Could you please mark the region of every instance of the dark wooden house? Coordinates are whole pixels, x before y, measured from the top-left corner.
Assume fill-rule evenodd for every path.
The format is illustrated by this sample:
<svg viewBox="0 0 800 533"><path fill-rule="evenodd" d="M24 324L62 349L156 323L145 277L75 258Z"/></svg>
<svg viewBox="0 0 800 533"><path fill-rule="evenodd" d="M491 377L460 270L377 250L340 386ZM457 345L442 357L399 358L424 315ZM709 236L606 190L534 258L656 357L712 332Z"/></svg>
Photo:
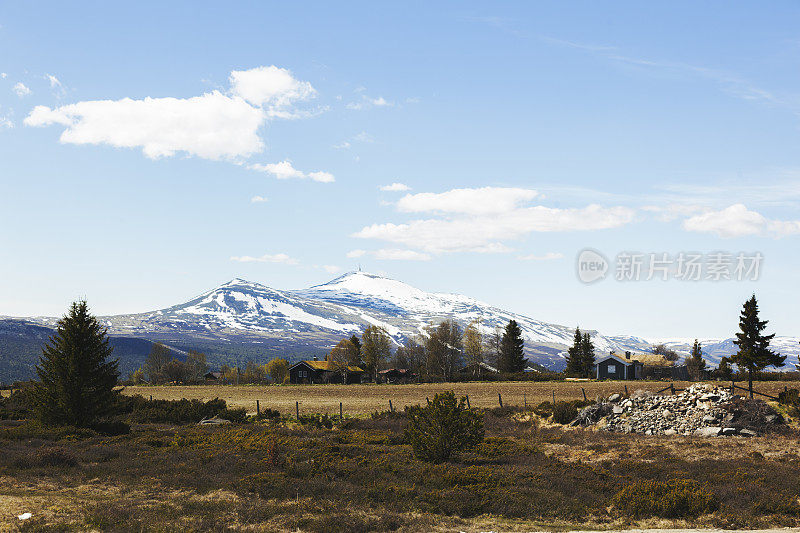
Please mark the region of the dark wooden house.
<svg viewBox="0 0 800 533"><path fill-rule="evenodd" d="M309 383L307 384L341 383L343 378L343 373L332 362L324 361L311 360L297 362L289 368L290 383L296 384ZM346 384L361 383L364 370L359 367L353 366L349 366L346 375Z"/></svg>
<svg viewBox="0 0 800 533"><path fill-rule="evenodd" d="M605 379L622 380L629 380L642 379L642 374L643 364L639 361L631 357L631 353L627 352L624 356L612 353L596 361L596 378L599 380Z"/></svg>

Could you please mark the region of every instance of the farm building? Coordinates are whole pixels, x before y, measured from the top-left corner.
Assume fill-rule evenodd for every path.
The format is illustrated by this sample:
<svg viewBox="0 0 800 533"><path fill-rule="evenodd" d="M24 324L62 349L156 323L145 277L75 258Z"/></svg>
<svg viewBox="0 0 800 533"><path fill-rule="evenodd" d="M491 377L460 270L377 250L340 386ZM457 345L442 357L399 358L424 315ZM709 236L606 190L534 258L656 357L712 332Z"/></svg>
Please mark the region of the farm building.
<svg viewBox="0 0 800 533"><path fill-rule="evenodd" d="M608 355L596 361L596 377L598 380L605 379L628 380L641 379L642 375L643 364L638 360L632 358L630 352L620 355L613 352Z"/></svg>
<svg viewBox="0 0 800 533"><path fill-rule="evenodd" d="M471 374L477 376L488 373L490 374L499 372L498 369L483 362L478 362L466 366L459 370L459 373L466 374Z"/></svg>
<svg viewBox="0 0 800 533"><path fill-rule="evenodd" d="M294 384L309 383L342 383L342 373L332 362L326 361L308 360L296 363L289 368L290 383ZM347 384L360 383L365 370L358 367L349 365L347 373Z"/></svg>
<svg viewBox="0 0 800 533"><path fill-rule="evenodd" d="M387 383L391 384L400 383L409 383L417 380L417 375L406 369L391 368L379 371L378 370L377 377L379 383Z"/></svg>

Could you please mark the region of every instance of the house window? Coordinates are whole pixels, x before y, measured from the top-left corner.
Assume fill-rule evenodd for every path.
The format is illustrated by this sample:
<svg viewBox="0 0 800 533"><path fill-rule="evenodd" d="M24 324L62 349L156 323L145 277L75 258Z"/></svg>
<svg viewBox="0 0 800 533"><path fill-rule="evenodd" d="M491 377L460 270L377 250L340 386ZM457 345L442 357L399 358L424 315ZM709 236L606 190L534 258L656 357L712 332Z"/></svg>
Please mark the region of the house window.
<svg viewBox="0 0 800 533"><path fill-rule="evenodd" d="M299 377L302 378L307 377L307 372L302 370L300 370L299 373Z"/></svg>
<svg viewBox="0 0 800 533"><path fill-rule="evenodd" d="M614 365L609 365L608 368L607 373L610 374L615 374L616 372L616 366Z"/></svg>

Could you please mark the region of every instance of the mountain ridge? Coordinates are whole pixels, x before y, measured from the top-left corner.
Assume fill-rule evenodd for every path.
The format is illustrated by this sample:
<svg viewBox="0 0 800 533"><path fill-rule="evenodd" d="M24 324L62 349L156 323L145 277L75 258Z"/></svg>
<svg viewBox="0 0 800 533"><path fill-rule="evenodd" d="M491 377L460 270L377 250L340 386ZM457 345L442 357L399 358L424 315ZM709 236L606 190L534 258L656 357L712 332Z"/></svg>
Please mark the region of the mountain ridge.
<svg viewBox="0 0 800 533"><path fill-rule="evenodd" d="M327 282L302 289L282 290L236 277L182 303L152 311L99 317L113 337L136 338L167 343L179 351L199 347L219 355L219 359L239 361L242 353L262 359L281 355L294 359L312 354L320 356L342 338L359 333L370 324L385 327L396 347L412 336L424 335L426 326L451 318L463 325L476 321L482 333L489 334L512 319L519 323L525 342L526 356L532 361L554 370L563 369L566 348L572 343L575 328L546 322L499 308L464 295L451 293L427 292L400 281L374 274L357 271L343 274ZM587 330L592 336L598 355L612 351L648 351L653 344L650 340L633 335L605 335L593 330ZM708 340L703 353L712 365L716 365L721 357L733 353L732 338ZM776 337L776 344L784 355L797 356L800 352L799 339L794 337ZM684 356L692 348L683 338L664 342ZM53 327L58 319L49 317L20 319L41 326Z"/></svg>

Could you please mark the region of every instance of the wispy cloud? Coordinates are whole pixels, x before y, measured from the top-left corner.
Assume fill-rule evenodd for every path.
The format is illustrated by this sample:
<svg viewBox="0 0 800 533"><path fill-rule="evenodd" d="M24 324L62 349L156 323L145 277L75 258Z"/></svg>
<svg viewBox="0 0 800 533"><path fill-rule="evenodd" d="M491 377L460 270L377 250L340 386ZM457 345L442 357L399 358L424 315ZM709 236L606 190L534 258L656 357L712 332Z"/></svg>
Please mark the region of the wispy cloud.
<svg viewBox="0 0 800 533"><path fill-rule="evenodd" d="M268 202L268 198L258 195L254 196L250 199L251 204L252 203L263 203Z"/></svg>
<svg viewBox="0 0 800 533"><path fill-rule="evenodd" d="M796 115L800 116L800 98L796 95L789 96L780 94L764 88L737 74L720 69L707 67L683 62L637 57L623 53L615 46L582 43L546 36L539 36L541 41L552 45L571 48L587 52L608 60L648 69L677 72L706 79L715 83L724 91L738 98L751 101L757 101L786 109Z"/></svg>
<svg viewBox="0 0 800 533"><path fill-rule="evenodd" d="M547 261L563 259L564 257L563 253L553 252L547 252L546 254L540 255L533 254L525 255L519 257L520 260L531 261Z"/></svg>
<svg viewBox="0 0 800 533"><path fill-rule="evenodd" d="M249 256L233 256L229 259L232 261L246 263L278 263L290 265L295 265L299 264L299 261L284 253L280 253L276 254L266 254L257 257Z"/></svg>
<svg viewBox="0 0 800 533"><path fill-rule="evenodd" d="M349 258L358 258L368 256L378 260L401 261L428 261L432 257L428 254L409 249L386 248L382 249L368 251L359 249L350 251L345 255Z"/></svg>
<svg viewBox="0 0 800 533"><path fill-rule="evenodd" d="M323 171L303 172L294 168L291 161L285 160L279 163L261 164L253 164L248 166L248 168L254 170L266 173L272 175L278 179L309 179L313 181L325 183L330 183L335 181L335 177L331 174Z"/></svg>
<svg viewBox="0 0 800 533"><path fill-rule="evenodd" d="M409 186L405 184L397 182L387 185L380 186L379 189L386 192L401 192L410 190Z"/></svg>
<svg viewBox="0 0 800 533"><path fill-rule="evenodd" d="M12 89L17 96L21 98L31 94L33 92L25 84L21 82L17 82Z"/></svg>
<svg viewBox="0 0 800 533"><path fill-rule="evenodd" d="M386 100L383 96L373 97L368 96L362 93L359 100L345 104L347 109L356 110L363 110L373 108L390 107L394 107L396 103Z"/></svg>

